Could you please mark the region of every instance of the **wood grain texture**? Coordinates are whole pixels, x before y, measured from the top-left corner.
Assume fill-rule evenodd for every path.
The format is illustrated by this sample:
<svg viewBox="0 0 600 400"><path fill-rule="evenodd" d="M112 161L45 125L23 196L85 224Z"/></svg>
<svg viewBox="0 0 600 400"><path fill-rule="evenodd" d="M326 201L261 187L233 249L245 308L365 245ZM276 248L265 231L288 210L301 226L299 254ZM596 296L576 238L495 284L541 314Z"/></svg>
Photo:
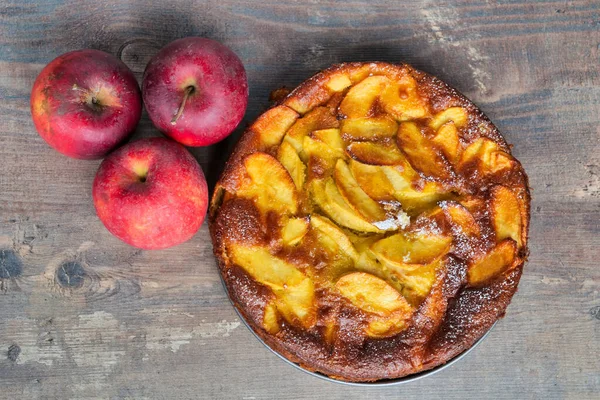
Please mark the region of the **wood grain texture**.
<svg viewBox="0 0 600 400"><path fill-rule="evenodd" d="M600 237L600 3L596 1L397 1L153 1L28 1L0 2L0 332L0 399L106 398L113 399L277 398L364 399L397 398L462 399L466 398L547 399L597 399L600 392L600 271L598 264ZM38 72L55 56L74 49L95 48L119 55L140 78L146 63L159 48L173 39L191 35L207 36L224 42L240 56L247 67L251 97L245 121L231 139L215 146L192 150L213 185L241 128L267 108L269 91L284 85L292 88L315 72L336 62L374 60L407 62L450 83L479 105L500 129L527 170L533 190L530 257L518 291L505 317L476 350L456 365L432 377L399 387L357 388L328 383L309 376L282 362L263 347L237 319L219 280L206 224L189 243L165 251L137 251L109 235L95 215L91 199L91 183L99 162L67 159L50 149L36 133L29 112L29 91ZM145 114L133 138L158 134Z"/></svg>

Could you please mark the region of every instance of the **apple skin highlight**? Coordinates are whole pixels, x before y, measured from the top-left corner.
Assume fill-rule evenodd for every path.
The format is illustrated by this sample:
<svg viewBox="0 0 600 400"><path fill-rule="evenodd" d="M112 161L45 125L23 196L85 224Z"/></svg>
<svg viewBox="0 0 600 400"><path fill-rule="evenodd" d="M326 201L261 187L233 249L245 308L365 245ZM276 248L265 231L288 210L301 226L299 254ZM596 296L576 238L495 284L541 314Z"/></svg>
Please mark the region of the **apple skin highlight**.
<svg viewBox="0 0 600 400"><path fill-rule="evenodd" d="M57 57L44 68L38 76L32 89L30 101L32 117L36 128L41 137L52 147L61 153L70 157L82 159L100 159L123 141L134 131L140 119L142 110L142 100L140 90L134 75L125 64L115 57L102 51L88 49L70 52Z"/></svg>
<svg viewBox="0 0 600 400"><path fill-rule="evenodd" d="M149 63L144 73L142 88L144 102L150 118L155 126L169 137L187 146L205 146L219 142L232 133L244 116L248 101L248 87L245 69L241 61L235 53L221 43L205 38L189 37L177 40L163 47Z"/></svg>
<svg viewBox="0 0 600 400"><path fill-rule="evenodd" d="M109 155L101 164L94 180L92 193L95 207L99 218L110 232L123 241L135 247L143 249L161 249L171 247L189 240L199 229L205 218L208 202L208 189L202 169L194 157L182 145L164 138L146 138L127 144Z"/></svg>

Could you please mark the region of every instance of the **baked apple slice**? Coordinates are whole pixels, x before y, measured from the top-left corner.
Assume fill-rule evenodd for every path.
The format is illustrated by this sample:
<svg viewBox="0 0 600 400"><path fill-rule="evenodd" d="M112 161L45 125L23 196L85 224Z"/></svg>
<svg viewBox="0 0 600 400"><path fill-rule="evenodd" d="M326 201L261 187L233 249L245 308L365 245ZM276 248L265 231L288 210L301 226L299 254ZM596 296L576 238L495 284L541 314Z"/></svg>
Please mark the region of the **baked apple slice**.
<svg viewBox="0 0 600 400"><path fill-rule="evenodd" d="M342 252L354 261L358 260L359 255L353 244L345 233L328 219L314 214L311 216L310 223L311 227L318 231L319 235L325 235L335 244L332 250L338 250Z"/></svg>
<svg viewBox="0 0 600 400"><path fill-rule="evenodd" d="M438 145L447 159L454 165L458 162L462 150L456 126L452 123L448 123L441 126L432 140L433 143Z"/></svg>
<svg viewBox="0 0 600 400"><path fill-rule="evenodd" d="M303 217L299 218L290 218L283 226L281 232L281 237L284 244L290 246L295 246L301 241L308 231L309 223L307 217Z"/></svg>
<svg viewBox="0 0 600 400"><path fill-rule="evenodd" d="M340 92L353 84L350 78L347 73L338 73L332 75L324 86L332 92Z"/></svg>
<svg viewBox="0 0 600 400"><path fill-rule="evenodd" d="M298 191L302 190L306 175L306 165L303 163L295 149L287 142L282 142L277 153L277 159L286 169L290 175Z"/></svg>
<svg viewBox="0 0 600 400"><path fill-rule="evenodd" d="M468 115L466 110L461 107L451 107L439 113L430 121L429 125L436 133L432 140L442 151L445 156L454 166L458 161L462 152L462 148L459 137L458 128L462 128L466 126L468 122Z"/></svg>
<svg viewBox="0 0 600 400"><path fill-rule="evenodd" d="M493 174L510 169L516 166L515 160L507 153L501 150L498 144L487 138L479 138L474 141L464 150L459 163L459 170L464 170L468 168L473 168L483 175Z"/></svg>
<svg viewBox="0 0 600 400"><path fill-rule="evenodd" d="M295 122L298 118L299 114L290 108L282 105L270 109L260 116L251 126L251 130L258 134L259 139L265 148L266 148L280 144L287 131Z"/></svg>
<svg viewBox="0 0 600 400"><path fill-rule="evenodd" d="M361 215L370 222L375 222L387 220L386 214L382 207L362 190L358 183L352 174L347 164L343 160L338 159L335 167L334 178L337 188L344 199Z"/></svg>
<svg viewBox="0 0 600 400"><path fill-rule="evenodd" d="M277 308L287 321L294 325L299 325L307 329L313 327L316 321L316 310L314 302L314 282L307 277L298 284L275 289L274 292L277 297Z"/></svg>
<svg viewBox="0 0 600 400"><path fill-rule="evenodd" d="M397 134L398 128L398 123L392 119L386 116L380 116L378 117L373 117L351 118L342 120L340 126L341 133L343 138L348 141L375 141L380 140L383 138L390 138Z"/></svg>
<svg viewBox="0 0 600 400"><path fill-rule="evenodd" d="M289 173L277 159L265 153L257 152L246 156L243 160L243 164L245 173L236 191L237 197L253 199L259 210L264 214L269 210L274 211L281 215L290 214L296 214L298 207L298 197L295 185Z"/></svg>
<svg viewBox="0 0 600 400"><path fill-rule="evenodd" d="M287 142L300 154L303 148L304 137L308 136L313 131L323 129L334 128L338 127L339 123L328 107L317 107L296 121L289 129L283 140Z"/></svg>
<svg viewBox="0 0 600 400"><path fill-rule="evenodd" d="M396 270L389 272L393 281L395 280L401 288L401 293L413 307L418 307L429 294L434 283L435 283L437 271L444 266L445 258L441 257L430 263L409 271L405 270Z"/></svg>
<svg viewBox="0 0 600 400"><path fill-rule="evenodd" d="M288 322L307 328L315 324L316 318L316 310L314 304L314 286L312 280L306 276L292 264L271 254L268 248L259 246L247 246L235 243L229 246L229 254L234 264L242 268L259 283L269 287L275 295L277 308Z"/></svg>
<svg viewBox="0 0 600 400"><path fill-rule="evenodd" d="M367 273L361 272L354 272L343 276L336 282L335 287L341 295L356 307L370 315L370 320L365 332L368 335L374 337L384 337L393 335L403 330L407 327L413 312L412 308L399 292L382 279Z"/></svg>
<svg viewBox="0 0 600 400"><path fill-rule="evenodd" d="M435 182L424 182L421 189L416 189L413 184L419 180L418 175L410 166L403 167L381 167L384 174L393 188L392 193L395 198L402 204L402 208L408 213L412 215L416 215L435 206L437 202L450 199L455 196L446 190L439 184Z"/></svg>
<svg viewBox="0 0 600 400"><path fill-rule="evenodd" d="M367 221L360 215L348 204L340 193L332 178L325 179L316 179L311 182L311 191L314 200L321 210L337 223L345 227L361 232L383 232Z"/></svg>
<svg viewBox="0 0 600 400"><path fill-rule="evenodd" d="M330 147L335 150L339 150L341 152L338 154L342 154L344 149L344 145L343 141L341 137L340 130L336 128L328 128L330 129L325 129L313 131L309 136L326 144Z"/></svg>
<svg viewBox="0 0 600 400"><path fill-rule="evenodd" d="M392 201L395 199L393 195L394 189L387 177L382 167L373 165L364 164L350 158L349 166L353 176L359 185L366 194L374 200L387 202Z"/></svg>
<svg viewBox="0 0 600 400"><path fill-rule="evenodd" d="M480 235L480 227L469 210L459 203L453 202L446 202L440 206L451 223L461 231L465 235L473 237Z"/></svg>
<svg viewBox="0 0 600 400"><path fill-rule="evenodd" d="M499 185L494 187L491 191L490 209L494 228L496 235L496 240L500 241L507 238L512 238L520 248L522 244L522 232L523 228L520 205L517 199L513 192L508 188L504 186Z"/></svg>
<svg viewBox="0 0 600 400"><path fill-rule="evenodd" d="M372 245L370 249L378 260L392 270L411 271L429 264L442 256L448 252L453 239L449 236L432 233L424 233L419 235L398 233L378 241Z"/></svg>
<svg viewBox="0 0 600 400"><path fill-rule="evenodd" d="M387 86L391 84L391 80L384 76L372 76L365 79L351 88L346 95L339 107L339 111L344 114L349 119L360 118L369 116L372 107L383 91Z"/></svg>
<svg viewBox="0 0 600 400"><path fill-rule="evenodd" d="M280 326L277 309L276 301L270 301L265 307L263 313L263 327L267 332L271 334L275 334L280 331Z"/></svg>
<svg viewBox="0 0 600 400"><path fill-rule="evenodd" d="M382 91L380 99L383 106L384 110L398 121L406 121L423 118L429 115L429 110L426 101L419 95L415 79L408 75L404 75L399 79L389 82Z"/></svg>
<svg viewBox="0 0 600 400"><path fill-rule="evenodd" d="M307 161L308 165L308 180L309 180L331 176L333 172L337 160L341 158L345 158L345 154L341 149L333 148L326 143L320 140L314 139L309 136L305 136L303 146L304 150L302 154Z"/></svg>
<svg viewBox="0 0 600 400"><path fill-rule="evenodd" d="M452 123L456 128L462 128L466 126L468 122L468 114L467 110L461 107L451 107L447 109L436 114L432 119L429 124L429 125L433 130L437 131L439 128L448 123Z"/></svg>
<svg viewBox="0 0 600 400"><path fill-rule="evenodd" d="M506 239L499 243L490 251L475 261L469 268L467 277L470 285L477 286L484 284L493 278L508 270L512 266L516 256L517 246L515 241L511 239Z"/></svg>
<svg viewBox="0 0 600 400"><path fill-rule="evenodd" d="M401 163L406 160L394 142L388 141L386 142L352 142L347 146L346 151L350 157L364 164L379 165L396 165Z"/></svg>
<svg viewBox="0 0 600 400"><path fill-rule="evenodd" d="M397 138L399 147L406 156L413 167L417 170L422 172L427 175L444 179L447 179L450 175L448 166L443 158L428 139L421 133L416 123L412 122L404 122L400 124Z"/></svg>

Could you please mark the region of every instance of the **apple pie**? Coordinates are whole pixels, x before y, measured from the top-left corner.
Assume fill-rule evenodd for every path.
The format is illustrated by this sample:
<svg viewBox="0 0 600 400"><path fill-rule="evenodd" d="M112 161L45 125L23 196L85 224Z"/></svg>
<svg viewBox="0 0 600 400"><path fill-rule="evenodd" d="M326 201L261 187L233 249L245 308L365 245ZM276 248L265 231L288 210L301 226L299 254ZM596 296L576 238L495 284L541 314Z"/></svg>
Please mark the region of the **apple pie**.
<svg viewBox="0 0 600 400"><path fill-rule="evenodd" d="M504 313L518 285L526 255L530 199L526 174L495 126L474 104L442 81L410 66L377 62L338 64L308 79L250 125L237 144L214 191L210 208L210 228L218 265L232 301L248 324L271 348L302 367L340 380L364 382L398 378L442 365L473 345Z"/></svg>

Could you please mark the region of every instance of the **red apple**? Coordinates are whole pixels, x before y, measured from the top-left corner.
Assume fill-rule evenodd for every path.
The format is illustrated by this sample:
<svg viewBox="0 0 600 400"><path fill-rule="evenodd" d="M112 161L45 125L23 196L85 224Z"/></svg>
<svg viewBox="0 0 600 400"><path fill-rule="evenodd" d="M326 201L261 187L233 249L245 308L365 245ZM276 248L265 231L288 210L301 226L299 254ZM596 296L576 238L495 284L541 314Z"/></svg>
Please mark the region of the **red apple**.
<svg viewBox="0 0 600 400"><path fill-rule="evenodd" d="M232 133L244 116L248 99L248 88L245 70L241 61L229 48L213 40L196 37L190 37L174 41L161 49L156 56L152 58L145 70L142 85L142 90L145 106L154 125L171 138L187 146L206 146L220 141Z"/></svg>
<svg viewBox="0 0 600 400"><path fill-rule="evenodd" d="M195 234L202 224L206 215L208 200L208 191L204 175L200 166L196 160L182 145L164 138L147 138L129 143L113 152L101 163L93 184L93 200L99 218L110 232L123 241L133 246L144 249L160 249L169 247L185 242Z"/></svg>
<svg viewBox="0 0 600 400"><path fill-rule="evenodd" d="M44 140L56 150L70 157L85 159L101 158L126 138L135 128L141 116L142 104L139 86L133 74L123 62L111 55L101 51L88 49L70 52L57 57L44 68L35 81L31 95L31 112L36 129Z"/></svg>

